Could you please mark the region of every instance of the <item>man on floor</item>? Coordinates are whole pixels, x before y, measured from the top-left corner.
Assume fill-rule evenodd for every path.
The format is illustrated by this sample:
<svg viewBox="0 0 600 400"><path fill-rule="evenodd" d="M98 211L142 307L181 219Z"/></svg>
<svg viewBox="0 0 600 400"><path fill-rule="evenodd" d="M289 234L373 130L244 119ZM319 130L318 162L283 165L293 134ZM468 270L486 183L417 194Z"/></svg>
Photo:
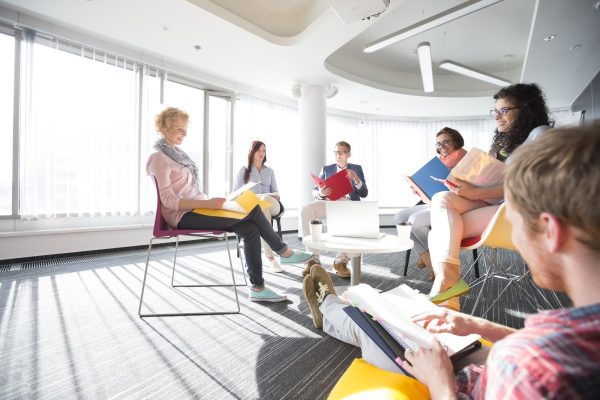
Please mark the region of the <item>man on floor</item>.
<svg viewBox="0 0 600 400"><path fill-rule="evenodd" d="M443 308L433 312L416 316L412 319L433 333L448 332L460 335L476 333L495 343L484 365L470 365L454 376L448 354L436 340L432 348L406 352L402 367L427 386L433 399L475 398L508 399L546 398L551 399L600 399L600 243L600 209L597 204L600 190L600 122L585 127L551 130L539 139L516 150L507 166L505 185L508 219L512 224L512 239L530 269L534 282L542 288L566 293L573 302L573 308L544 311L526 317L524 328L517 330L479 318ZM304 290L316 326L322 325L327 333L348 343L361 347L365 359L374 365L397 372L397 368L349 318L342 309L346 304L336 296L329 275L316 264L304 281Z"/></svg>
<svg viewBox="0 0 600 400"><path fill-rule="evenodd" d="M336 163L323 166L319 176L322 179L326 179L343 170L347 171L347 176L352 186L352 191L344 198L337 200L340 201L345 200L358 201L368 195L368 190L361 165L348 163L351 153L351 148L350 144L344 141L336 143L334 152L336 159ZM302 231L305 236L309 231L309 224L312 219L326 219L326 213L325 201L329 201L328 196L332 193L332 189L326 186L322 187L315 186L313 189L313 198L316 200L303 206L301 210ZM344 253L338 253L333 264L333 268L340 277L349 278L351 274L347 266L350 257ZM313 251L313 256L309 259L303 272L304 277L309 274L311 266L315 264L320 264L319 254L316 250L308 249L309 251Z"/></svg>

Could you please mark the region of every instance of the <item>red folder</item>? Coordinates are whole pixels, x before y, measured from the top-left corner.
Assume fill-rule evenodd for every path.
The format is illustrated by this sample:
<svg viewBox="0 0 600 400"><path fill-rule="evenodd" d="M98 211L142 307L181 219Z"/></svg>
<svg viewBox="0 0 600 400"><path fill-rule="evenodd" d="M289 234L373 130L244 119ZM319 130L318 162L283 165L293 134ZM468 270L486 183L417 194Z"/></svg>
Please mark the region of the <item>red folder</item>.
<svg viewBox="0 0 600 400"><path fill-rule="evenodd" d="M353 188L347 176L347 170L342 170L337 173L326 179L322 179L315 175L311 173L311 176L313 180L318 187L329 187L332 189L332 193L328 197L329 200L336 200L345 196L353 191Z"/></svg>

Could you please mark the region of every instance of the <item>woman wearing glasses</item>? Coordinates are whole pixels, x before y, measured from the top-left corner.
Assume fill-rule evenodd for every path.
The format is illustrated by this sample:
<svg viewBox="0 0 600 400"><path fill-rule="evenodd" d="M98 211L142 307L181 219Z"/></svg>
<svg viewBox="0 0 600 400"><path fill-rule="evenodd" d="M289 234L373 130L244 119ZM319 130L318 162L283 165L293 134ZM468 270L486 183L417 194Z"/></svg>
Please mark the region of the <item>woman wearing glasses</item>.
<svg viewBox="0 0 600 400"><path fill-rule="evenodd" d="M256 185L249 189L271 204L271 207L263 209L262 210L268 222L271 223L273 217L277 216L281 210L277 185L273 169L265 165L267 160L266 153L266 145L260 141L253 141L248 152L247 165L241 168L237 176L234 188L236 190L249 182L255 182ZM271 267L272 272L280 273L283 269L276 259L272 250L266 242L262 238L263 249Z"/></svg>
<svg viewBox="0 0 600 400"><path fill-rule="evenodd" d="M411 237L414 242L414 251L420 256L416 265L420 268L426 267L428 271L430 279L434 280L434 273L432 268L430 255L428 249L428 236L430 229L431 222L429 204L424 204L421 202L415 206L404 209L398 212L395 216L395 223L398 225L411 225ZM443 164L450 170L463 158L466 152L463 148L464 144L464 140L461 134L457 130L447 127L443 127L436 135L436 151Z"/></svg>
<svg viewBox="0 0 600 400"><path fill-rule="evenodd" d="M439 302L454 298L454 302L450 306L458 309L458 296L468 291L468 285L460 277L460 243L463 238L480 236L503 200L504 192L502 184L489 187L476 187L459 179L457 188L447 185L449 191L434 195L431 206L431 217L432 227L429 237L431 260L436 275L430 294L432 301ZM515 84L500 90L494 95L495 109L489 112L495 119L497 128L488 154L501 161L505 161L516 148L545 129L549 129L550 122L546 104L540 88L535 84Z"/></svg>

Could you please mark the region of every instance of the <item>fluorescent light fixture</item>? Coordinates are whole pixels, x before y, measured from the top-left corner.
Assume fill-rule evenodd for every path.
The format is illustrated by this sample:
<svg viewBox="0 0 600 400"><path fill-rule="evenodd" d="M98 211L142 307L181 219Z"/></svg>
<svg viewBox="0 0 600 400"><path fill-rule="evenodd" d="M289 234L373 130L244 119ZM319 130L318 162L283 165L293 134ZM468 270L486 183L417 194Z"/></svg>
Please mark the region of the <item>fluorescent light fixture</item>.
<svg viewBox="0 0 600 400"><path fill-rule="evenodd" d="M366 45L363 52L368 53L376 51L395 43L424 32L446 23L497 3L503 0L469 0L459 5L449 9L394 33L389 34L378 40L372 42Z"/></svg>
<svg viewBox="0 0 600 400"><path fill-rule="evenodd" d="M440 62L439 68L453 72L472 78L476 79L502 87L507 86L511 84L511 82L507 80L488 74L478 71L464 65L455 62L450 60L445 60Z"/></svg>
<svg viewBox="0 0 600 400"><path fill-rule="evenodd" d="M431 55L430 46L430 42L421 42L417 48L420 68L424 91L427 92L433 92L434 90Z"/></svg>

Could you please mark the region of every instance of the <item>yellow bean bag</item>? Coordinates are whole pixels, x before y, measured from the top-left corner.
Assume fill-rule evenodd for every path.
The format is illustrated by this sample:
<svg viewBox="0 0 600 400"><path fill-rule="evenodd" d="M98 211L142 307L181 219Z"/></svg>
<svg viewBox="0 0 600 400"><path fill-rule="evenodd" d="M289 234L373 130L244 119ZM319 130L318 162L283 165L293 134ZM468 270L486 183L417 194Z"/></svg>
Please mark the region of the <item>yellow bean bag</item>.
<svg viewBox="0 0 600 400"><path fill-rule="evenodd" d="M399 373L395 373L383 370L368 363L363 358L356 358L339 380L328 397L328 400L370 400L374 399L383 400L409 400L430 399L429 391L425 385L415 379Z"/></svg>

